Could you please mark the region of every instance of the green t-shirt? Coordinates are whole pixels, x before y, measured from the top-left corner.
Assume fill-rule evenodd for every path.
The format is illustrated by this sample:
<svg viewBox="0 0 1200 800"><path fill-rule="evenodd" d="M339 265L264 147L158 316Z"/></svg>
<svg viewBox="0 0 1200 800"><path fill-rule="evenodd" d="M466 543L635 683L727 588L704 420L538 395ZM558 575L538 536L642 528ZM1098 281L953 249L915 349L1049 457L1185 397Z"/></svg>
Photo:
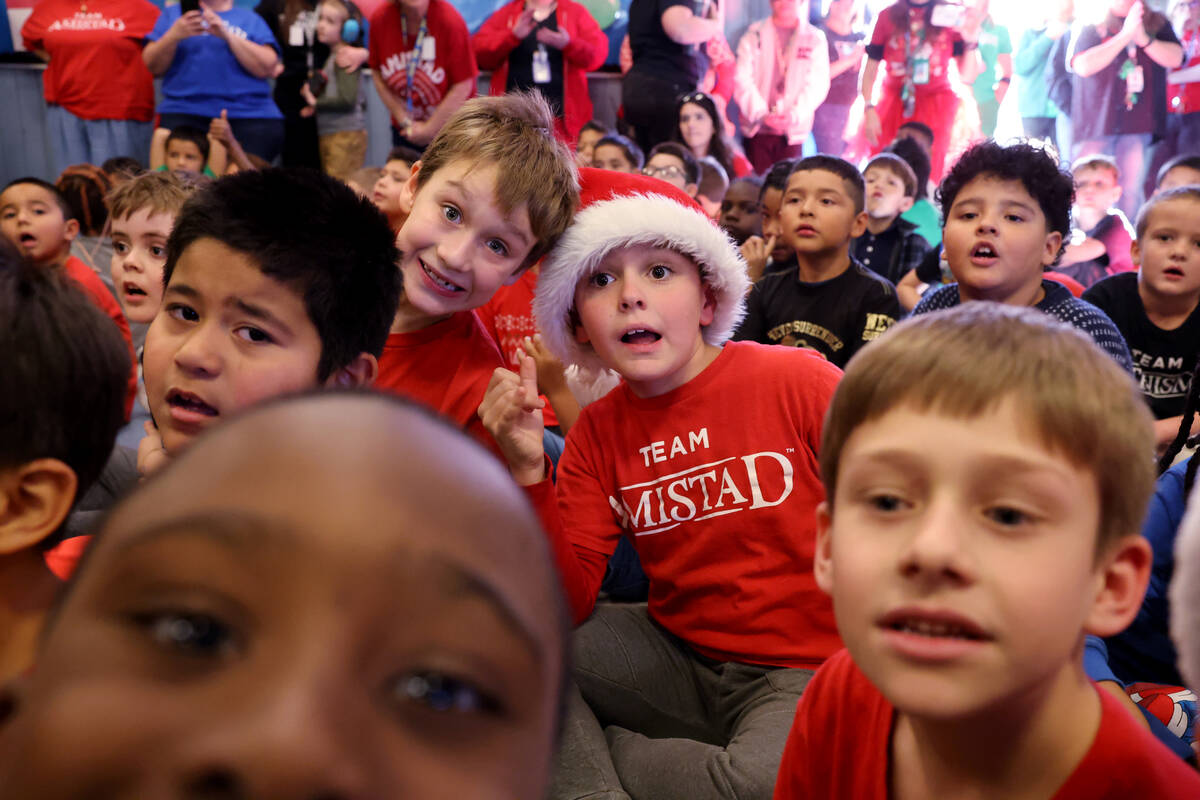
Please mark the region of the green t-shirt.
<svg viewBox="0 0 1200 800"><path fill-rule="evenodd" d="M998 54L1012 54L1010 34L1005 27L996 25L988 18L983 22L978 47L984 68L973 83L973 93L977 102L995 102L994 88L997 76L997 66Z"/></svg>
<svg viewBox="0 0 1200 800"><path fill-rule="evenodd" d="M916 225L918 234L927 240L932 248L937 248L942 242L942 230L940 217L938 211L928 199L918 199L909 210L901 214L901 218Z"/></svg>
<svg viewBox="0 0 1200 800"><path fill-rule="evenodd" d="M204 167L202 174L205 176L215 179L217 176L212 171L207 164ZM158 167L155 171L167 171L167 168L165 164Z"/></svg>

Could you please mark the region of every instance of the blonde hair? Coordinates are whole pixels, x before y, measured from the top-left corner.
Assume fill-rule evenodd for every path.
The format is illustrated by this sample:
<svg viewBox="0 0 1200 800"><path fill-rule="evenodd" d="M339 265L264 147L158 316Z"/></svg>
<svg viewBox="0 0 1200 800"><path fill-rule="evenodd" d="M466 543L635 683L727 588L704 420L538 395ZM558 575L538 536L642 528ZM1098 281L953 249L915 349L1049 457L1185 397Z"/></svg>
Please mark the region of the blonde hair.
<svg viewBox="0 0 1200 800"><path fill-rule="evenodd" d="M820 456L821 475L831 507L835 499L840 454L853 430L901 405L961 419L979 415L1012 398L1048 449L1096 475L1101 505L1097 555L1120 536L1139 531L1154 482L1152 418L1134 379L1085 334L1034 309L974 301L942 312L912 318L893 327L851 359L827 412Z"/></svg>
<svg viewBox="0 0 1200 800"><path fill-rule="evenodd" d="M144 173L128 180L114 188L107 196L106 200L111 218L125 218L144 208L148 208L152 214L164 213L177 216L184 203L193 192L195 187L186 185L170 172L162 171Z"/></svg>
<svg viewBox="0 0 1200 800"><path fill-rule="evenodd" d="M440 131L425 152L417 178L418 191L437 171L455 161L468 160L479 166L495 166L497 170L496 200L505 215L522 206L527 208L532 232L536 241L524 265L531 265L550 249L570 224L579 202L579 180L573 154L554 134L552 112L547 102L537 92L516 92L501 96L476 98L466 102Z"/></svg>

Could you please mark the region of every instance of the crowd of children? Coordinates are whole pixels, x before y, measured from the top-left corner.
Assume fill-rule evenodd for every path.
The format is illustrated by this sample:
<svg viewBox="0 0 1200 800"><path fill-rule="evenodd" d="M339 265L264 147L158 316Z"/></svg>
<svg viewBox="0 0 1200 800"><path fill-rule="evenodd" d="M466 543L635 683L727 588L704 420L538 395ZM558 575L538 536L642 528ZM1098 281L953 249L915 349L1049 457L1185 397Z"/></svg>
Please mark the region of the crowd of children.
<svg viewBox="0 0 1200 800"><path fill-rule="evenodd" d="M1167 163L1122 252L1116 165L1093 157L1068 169L1043 147L980 141L953 163L937 188L939 242L924 239L929 131L911 127L862 169L828 154L777 162L764 176L736 178L715 207L702 188L705 161L677 143L643 153L626 137L586 126L576 154L555 135L551 107L535 93L468 100L421 154L397 147L377 177L243 166L217 179L198 178L222 130L163 132L152 172L78 171L57 185L23 177L0 190L0 730L0 795L33 796L681 798L1198 798L1194 751L1200 638L1194 599L1200 515L1184 516L1200 396L1200 164L1190 156ZM71 254L85 225L93 264Z"/></svg>

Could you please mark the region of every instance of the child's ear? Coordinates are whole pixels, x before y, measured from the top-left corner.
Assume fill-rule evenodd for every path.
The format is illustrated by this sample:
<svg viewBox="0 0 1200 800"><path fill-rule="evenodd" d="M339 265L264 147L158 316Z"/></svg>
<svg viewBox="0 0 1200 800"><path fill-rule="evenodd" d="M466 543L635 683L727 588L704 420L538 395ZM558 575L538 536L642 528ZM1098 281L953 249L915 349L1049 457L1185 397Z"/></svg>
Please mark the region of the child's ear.
<svg viewBox="0 0 1200 800"><path fill-rule="evenodd" d="M857 214L852 224L850 234L852 238L863 235L867 229L869 217L865 209Z"/></svg>
<svg viewBox="0 0 1200 800"><path fill-rule="evenodd" d="M685 193L694 199L699 199L697 198L698 192L698 184L694 183L687 183L684 188Z"/></svg>
<svg viewBox="0 0 1200 800"><path fill-rule="evenodd" d="M1135 267L1140 269L1141 265L1140 247L1138 242L1136 239L1131 242L1130 250L1131 256L1131 260Z"/></svg>
<svg viewBox="0 0 1200 800"><path fill-rule="evenodd" d="M814 558L814 574L817 584L821 590L827 594L832 594L834 577L831 548L831 537L832 511L828 501L823 501L818 506L816 512L816 524L817 537Z"/></svg>
<svg viewBox="0 0 1200 800"><path fill-rule="evenodd" d="M915 197L909 196L905 196L901 201L899 207L901 214L911 209L915 201Z"/></svg>
<svg viewBox="0 0 1200 800"><path fill-rule="evenodd" d="M0 475L0 555L8 555L34 546L58 530L67 516L74 502L78 483L74 471L59 459L43 458L9 469Z"/></svg>
<svg viewBox="0 0 1200 800"><path fill-rule="evenodd" d="M1043 266L1049 266L1054 263L1062 246L1063 236L1061 232L1053 231L1047 234L1042 260Z"/></svg>
<svg viewBox="0 0 1200 800"><path fill-rule="evenodd" d="M71 243L79 233L80 229L79 222L73 218L66 221L64 229L64 240Z"/></svg>
<svg viewBox="0 0 1200 800"><path fill-rule="evenodd" d="M700 317L700 322L701 326L706 326L712 323L717 308L718 302L715 292L710 286L706 285L703 287L704 299Z"/></svg>
<svg viewBox="0 0 1200 800"><path fill-rule="evenodd" d="M1139 534L1127 535L1109 547L1107 555L1103 556L1096 567L1096 592L1090 612L1084 623L1084 629L1088 633L1102 637L1112 636L1124 630L1135 617L1141 606L1149 580L1153 557L1151 548L1147 540Z"/></svg>
<svg viewBox="0 0 1200 800"><path fill-rule="evenodd" d="M367 387L373 384L378 374L378 363L376 357L363 351L349 363L331 374L324 384L328 388L360 388Z"/></svg>
<svg viewBox="0 0 1200 800"><path fill-rule="evenodd" d="M405 182L400 193L399 202L401 209L405 215L411 214L416 195L418 188L418 176L422 165L422 161L416 161L412 166L409 177Z"/></svg>

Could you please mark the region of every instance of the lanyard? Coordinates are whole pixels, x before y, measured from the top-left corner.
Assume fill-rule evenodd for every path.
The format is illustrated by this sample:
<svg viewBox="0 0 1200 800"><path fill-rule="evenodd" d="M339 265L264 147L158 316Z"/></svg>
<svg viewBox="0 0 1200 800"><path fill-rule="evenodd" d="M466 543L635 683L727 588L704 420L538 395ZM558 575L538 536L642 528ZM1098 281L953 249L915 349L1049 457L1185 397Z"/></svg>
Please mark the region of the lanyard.
<svg viewBox="0 0 1200 800"><path fill-rule="evenodd" d="M413 52L408 59L406 65L407 91L407 109L411 117L413 110L413 91L416 67L421 56L423 41L427 33L427 21L423 16L417 35ZM406 43L408 38L407 17L402 13L400 17L402 26L402 41Z"/></svg>

